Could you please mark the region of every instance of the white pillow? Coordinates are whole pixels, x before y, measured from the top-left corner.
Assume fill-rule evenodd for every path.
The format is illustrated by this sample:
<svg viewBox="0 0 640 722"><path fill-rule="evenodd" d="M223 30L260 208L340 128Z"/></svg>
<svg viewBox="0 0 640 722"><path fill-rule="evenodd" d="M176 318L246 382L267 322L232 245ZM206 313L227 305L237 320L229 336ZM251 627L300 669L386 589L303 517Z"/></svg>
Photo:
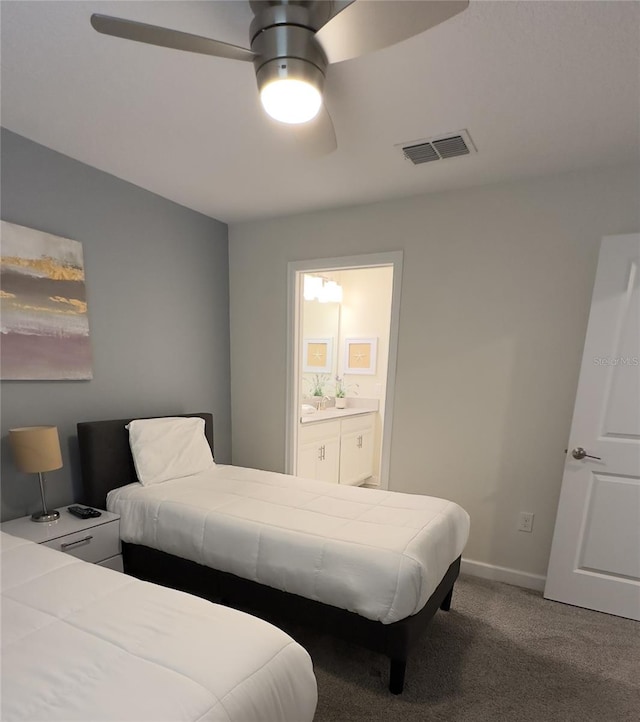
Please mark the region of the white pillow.
<svg viewBox="0 0 640 722"><path fill-rule="evenodd" d="M212 452L204 433L205 423L203 418L166 417L161 418L134 420L124 427L129 430L129 442L138 478L143 485L150 485L195 474L213 467L214 463Z"/></svg>

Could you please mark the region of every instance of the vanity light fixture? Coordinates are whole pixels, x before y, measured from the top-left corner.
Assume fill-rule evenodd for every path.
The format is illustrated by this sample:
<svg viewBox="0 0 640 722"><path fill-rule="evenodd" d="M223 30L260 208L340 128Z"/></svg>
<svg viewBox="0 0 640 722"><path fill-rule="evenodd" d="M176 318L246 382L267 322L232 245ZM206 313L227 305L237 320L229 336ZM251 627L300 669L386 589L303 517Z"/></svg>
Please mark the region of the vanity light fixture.
<svg viewBox="0 0 640 722"><path fill-rule="evenodd" d="M331 280L327 280L319 276L313 276L306 274L304 276L304 284L303 295L305 300L310 301L317 300L321 303L341 303L343 299L343 288L336 282Z"/></svg>
<svg viewBox="0 0 640 722"><path fill-rule="evenodd" d="M304 292L303 290L304 299L308 301L312 301L318 298L323 286L323 279L318 276L313 276L305 274L304 277Z"/></svg>
<svg viewBox="0 0 640 722"><path fill-rule="evenodd" d="M341 286L334 281L328 281L323 283L322 289L318 298L319 302L324 303L330 302L341 303L343 298L343 291Z"/></svg>

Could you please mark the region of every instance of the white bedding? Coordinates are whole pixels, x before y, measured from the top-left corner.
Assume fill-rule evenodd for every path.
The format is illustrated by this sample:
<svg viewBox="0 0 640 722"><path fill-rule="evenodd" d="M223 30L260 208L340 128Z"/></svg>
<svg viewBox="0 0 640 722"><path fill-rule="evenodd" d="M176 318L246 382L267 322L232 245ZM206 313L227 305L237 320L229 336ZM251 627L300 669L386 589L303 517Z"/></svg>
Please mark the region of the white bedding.
<svg viewBox="0 0 640 722"><path fill-rule="evenodd" d="M126 542L147 546L267 585L354 612L366 618L388 624L417 613L422 608L454 560L461 554L469 535L469 516L458 504L438 498L329 484L276 473L216 464L213 470L147 487L135 482L108 493L107 508L121 515L121 538Z"/></svg>
<svg viewBox="0 0 640 722"><path fill-rule="evenodd" d="M147 583L0 532L2 575L2 687L1 716L2 721L97 720L195 721L312 720L317 702L316 683L308 653L287 635L261 620L186 594Z"/></svg>

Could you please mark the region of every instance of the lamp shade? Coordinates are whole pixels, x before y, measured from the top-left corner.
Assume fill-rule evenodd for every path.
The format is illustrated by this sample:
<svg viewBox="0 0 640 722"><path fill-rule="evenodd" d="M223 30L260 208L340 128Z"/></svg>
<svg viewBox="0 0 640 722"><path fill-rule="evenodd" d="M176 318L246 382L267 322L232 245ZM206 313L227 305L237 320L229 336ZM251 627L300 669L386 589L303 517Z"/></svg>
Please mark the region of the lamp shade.
<svg viewBox="0 0 640 722"><path fill-rule="evenodd" d="M21 472L30 473L46 472L62 468L62 460L57 426L36 426L19 428L9 430L9 438L13 453L16 466Z"/></svg>

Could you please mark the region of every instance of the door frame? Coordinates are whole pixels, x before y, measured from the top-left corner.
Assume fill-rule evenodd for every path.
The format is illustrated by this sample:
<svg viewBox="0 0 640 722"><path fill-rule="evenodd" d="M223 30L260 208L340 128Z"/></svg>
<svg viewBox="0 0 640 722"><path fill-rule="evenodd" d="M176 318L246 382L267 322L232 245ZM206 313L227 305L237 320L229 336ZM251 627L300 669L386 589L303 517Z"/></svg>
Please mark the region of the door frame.
<svg viewBox="0 0 640 722"><path fill-rule="evenodd" d="M403 257L403 250L378 253L288 262L287 299L286 400L285 472L290 474L295 473L295 451L297 447L298 425L298 391L293 387L300 371L300 356L301 320L299 300L302 292L301 278L304 273L348 270L389 266L393 268L391 309L389 335L389 352L385 393L385 411L383 421L379 489L389 489L390 458L397 363Z"/></svg>

